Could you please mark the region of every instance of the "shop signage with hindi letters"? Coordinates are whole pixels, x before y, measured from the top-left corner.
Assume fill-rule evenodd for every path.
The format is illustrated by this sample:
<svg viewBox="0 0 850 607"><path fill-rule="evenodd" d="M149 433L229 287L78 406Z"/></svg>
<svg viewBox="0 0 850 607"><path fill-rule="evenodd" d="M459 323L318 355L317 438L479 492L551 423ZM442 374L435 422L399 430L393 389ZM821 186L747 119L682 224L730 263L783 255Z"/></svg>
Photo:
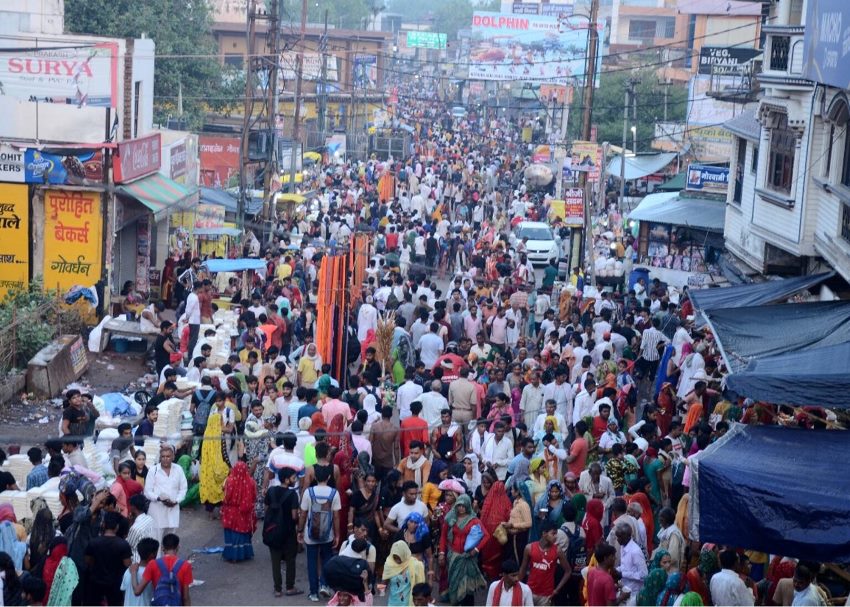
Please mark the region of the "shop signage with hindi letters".
<svg viewBox="0 0 850 607"><path fill-rule="evenodd" d="M20 289L25 288L29 280L29 213L28 186L2 183L0 187L0 298L4 297L11 289Z"/></svg>
<svg viewBox="0 0 850 607"><path fill-rule="evenodd" d="M44 196L45 221L44 232L44 257L43 274L45 287L49 289L58 289L63 293L75 285L92 286L101 278L102 268L101 250L102 246L102 219L100 194L96 192L89 192L58 190L46 190Z"/></svg>
<svg viewBox="0 0 850 607"><path fill-rule="evenodd" d="M564 197L565 203L564 224L571 227L584 227L584 193L582 188L566 188Z"/></svg>
<svg viewBox="0 0 850 607"><path fill-rule="evenodd" d="M194 226L197 229L216 229L224 227L225 215L225 209L223 206L210 204L199 204L196 210Z"/></svg>
<svg viewBox="0 0 850 607"><path fill-rule="evenodd" d="M688 165L686 187L687 190L722 193L726 193L729 182L729 168L720 166L697 165L692 164Z"/></svg>
<svg viewBox="0 0 850 607"><path fill-rule="evenodd" d="M182 142L173 146L170 151L170 175L171 179L176 179L186 174L187 170L187 147L185 142Z"/></svg>
<svg viewBox="0 0 850 607"><path fill-rule="evenodd" d="M125 183L159 171L161 162L161 136L158 132L147 136L119 143L118 148L118 157L113 164L114 179L116 183Z"/></svg>

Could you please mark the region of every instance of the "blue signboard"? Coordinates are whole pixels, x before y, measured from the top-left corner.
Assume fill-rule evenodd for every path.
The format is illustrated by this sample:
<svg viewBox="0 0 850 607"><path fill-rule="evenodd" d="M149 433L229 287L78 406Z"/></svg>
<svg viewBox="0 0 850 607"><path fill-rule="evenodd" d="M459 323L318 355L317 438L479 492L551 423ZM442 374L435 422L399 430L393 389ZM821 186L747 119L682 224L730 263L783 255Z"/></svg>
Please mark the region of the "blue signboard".
<svg viewBox="0 0 850 607"><path fill-rule="evenodd" d="M686 189L690 190L722 193L726 191L729 181L729 167L702 165L688 165L687 176Z"/></svg>
<svg viewBox="0 0 850 607"><path fill-rule="evenodd" d="M103 162L100 150L79 150L66 154L59 154L37 149L27 148L24 157L25 179L26 183L69 185L89 185L102 183L103 173Z"/></svg>
<svg viewBox="0 0 850 607"><path fill-rule="evenodd" d="M850 88L850 37L850 4L845 0L808 0L804 45L804 66L803 75L810 80L843 89Z"/></svg>

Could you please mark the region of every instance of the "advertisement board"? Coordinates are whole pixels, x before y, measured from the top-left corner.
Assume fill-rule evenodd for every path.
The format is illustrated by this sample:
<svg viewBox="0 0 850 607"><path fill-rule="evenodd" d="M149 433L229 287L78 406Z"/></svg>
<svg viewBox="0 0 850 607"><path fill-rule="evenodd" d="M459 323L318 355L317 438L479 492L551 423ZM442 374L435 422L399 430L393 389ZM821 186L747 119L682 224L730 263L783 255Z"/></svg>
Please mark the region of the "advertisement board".
<svg viewBox="0 0 850 607"><path fill-rule="evenodd" d="M729 181L729 167L690 164L687 171L686 190L720 193L726 193Z"/></svg>
<svg viewBox="0 0 850 607"><path fill-rule="evenodd" d="M512 2L511 12L514 14L529 15L537 15L539 11L538 8L538 4L534 3Z"/></svg>
<svg viewBox="0 0 850 607"><path fill-rule="evenodd" d="M573 15L574 9L574 4L570 3L544 3L540 5L540 15L551 16L562 18Z"/></svg>
<svg viewBox="0 0 850 607"><path fill-rule="evenodd" d="M687 116L689 125L716 125L732 119L735 114L735 104L729 103L711 97L706 94L712 87L712 82L715 89L720 90L726 87L730 88L739 85L739 79L731 77L693 76L690 81L688 101L689 99Z"/></svg>
<svg viewBox="0 0 850 607"><path fill-rule="evenodd" d="M742 66L761 54L762 50L736 47L723 47L703 46L700 50L699 64L698 69L698 74L728 74L733 75L741 72Z"/></svg>
<svg viewBox="0 0 850 607"><path fill-rule="evenodd" d="M419 31L406 31L406 45L411 48L445 49L447 45L447 33Z"/></svg>
<svg viewBox="0 0 850 607"><path fill-rule="evenodd" d="M5 37L0 40L0 79L2 95L24 101L82 106L117 107L118 99L118 64L119 48L117 42L81 42L70 38L53 40L25 38Z"/></svg>
<svg viewBox="0 0 850 607"><path fill-rule="evenodd" d="M566 225L572 227L584 227L584 194L582 188L567 188L564 193L564 216L563 220Z"/></svg>
<svg viewBox="0 0 850 607"><path fill-rule="evenodd" d="M45 287L49 289L59 289L62 293L75 285L92 286L101 278L102 268L101 252L102 246L102 219L100 194L95 192L47 190L44 195L45 222L44 229L44 259L42 272Z"/></svg>
<svg viewBox="0 0 850 607"><path fill-rule="evenodd" d="M169 175L172 180L176 179L185 175L187 171L187 149L186 142L183 141L171 147L169 158Z"/></svg>
<svg viewBox="0 0 850 607"><path fill-rule="evenodd" d="M532 154L532 163L549 163L552 158L552 152L550 146L545 144L536 146Z"/></svg>
<svg viewBox="0 0 850 607"><path fill-rule="evenodd" d="M586 19L569 17L562 19L554 16L528 15L476 11L473 15L471 33L469 61L469 79L480 80L544 82L550 84L583 83L586 68L586 49L588 38L588 24ZM599 53L597 69L601 66L601 53ZM600 23L598 27L600 34L604 25Z"/></svg>
<svg viewBox="0 0 850 607"><path fill-rule="evenodd" d="M113 175L116 183L125 183L159 171L161 160L161 137L158 133L118 143L118 156L113 163Z"/></svg>
<svg viewBox="0 0 850 607"><path fill-rule="evenodd" d="M65 185L90 185L103 184L103 156L101 150L82 150L69 153L52 153L46 150L27 148L24 154L25 178L26 183Z"/></svg>
<svg viewBox="0 0 850 607"><path fill-rule="evenodd" d="M850 63L847 58L850 53L850 4L845 0L808 0L805 32L804 37L803 75L810 80L843 89L850 89Z"/></svg>
<svg viewBox="0 0 850 607"><path fill-rule="evenodd" d="M372 89L377 87L377 55L364 55L358 54L354 56L352 64L353 73L353 77L352 81L355 88L362 89Z"/></svg>
<svg viewBox="0 0 850 607"><path fill-rule="evenodd" d="M573 173L580 172L588 172L588 181L599 181L602 163L602 153L601 148L597 143L582 141L574 141L571 150L571 158L570 169Z"/></svg>
<svg viewBox="0 0 850 607"><path fill-rule="evenodd" d="M6 145L0 145L0 182L15 183L25 183L25 163L24 159L25 153L25 149L19 149Z"/></svg>
<svg viewBox="0 0 850 607"><path fill-rule="evenodd" d="M0 183L0 281L0 300L12 289L24 289L28 283L30 259L29 252L29 208L28 187L24 185L19 185Z"/></svg>
<svg viewBox="0 0 850 607"><path fill-rule="evenodd" d="M224 227L225 217L225 208L219 205L207 204L202 203L196 207L194 226L197 229L215 229Z"/></svg>
<svg viewBox="0 0 850 607"><path fill-rule="evenodd" d="M238 179L240 159L240 142L239 138L207 135L199 135L199 142L200 185L222 189L238 185Z"/></svg>
<svg viewBox="0 0 850 607"><path fill-rule="evenodd" d="M304 52L302 60L302 77L307 80L320 80L322 75L322 54L317 52ZM289 51L281 54L280 60L281 74L282 81L280 83L281 90L287 82L297 79L297 53ZM326 63L327 81L334 82L338 80L338 71L337 56L328 54Z"/></svg>

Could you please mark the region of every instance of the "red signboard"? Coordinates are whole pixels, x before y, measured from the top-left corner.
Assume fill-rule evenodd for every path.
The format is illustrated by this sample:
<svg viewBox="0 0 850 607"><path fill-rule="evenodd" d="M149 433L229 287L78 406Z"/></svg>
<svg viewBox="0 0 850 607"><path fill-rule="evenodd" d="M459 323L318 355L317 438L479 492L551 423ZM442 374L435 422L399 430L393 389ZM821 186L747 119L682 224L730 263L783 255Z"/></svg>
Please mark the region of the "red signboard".
<svg viewBox="0 0 850 607"><path fill-rule="evenodd" d="M114 177L115 183L125 183L159 171L161 160L161 138L160 133L150 135L119 143L118 148L118 157L113 164Z"/></svg>
<svg viewBox="0 0 850 607"><path fill-rule="evenodd" d="M584 196L582 188L567 188L564 194L565 205L564 224L568 226L577 227L584 227Z"/></svg>
<svg viewBox="0 0 850 607"><path fill-rule="evenodd" d="M201 185L208 187L221 188L228 188L232 177L238 176L240 159L240 142L239 138L219 136L199 135L199 156Z"/></svg>

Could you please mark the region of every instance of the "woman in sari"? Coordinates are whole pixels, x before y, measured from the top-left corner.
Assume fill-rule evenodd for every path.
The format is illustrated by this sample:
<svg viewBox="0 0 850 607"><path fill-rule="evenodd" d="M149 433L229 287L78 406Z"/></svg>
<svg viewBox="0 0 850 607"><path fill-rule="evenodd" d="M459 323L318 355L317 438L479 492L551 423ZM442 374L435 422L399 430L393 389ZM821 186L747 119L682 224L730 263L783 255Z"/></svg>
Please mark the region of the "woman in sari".
<svg viewBox="0 0 850 607"><path fill-rule="evenodd" d="M197 468L193 473L193 461L190 455L184 454L176 462L182 469L187 482L187 490L185 498L180 503L180 507L185 507L200 503L200 485L197 477L198 473Z"/></svg>
<svg viewBox="0 0 850 607"><path fill-rule="evenodd" d="M251 538L256 528L256 514L255 509L257 489L254 479L250 475L247 465L240 461L233 468L227 478L224 488L224 494L221 510L221 519L224 532L224 550L222 554L223 559L232 563L252 559L254 555Z"/></svg>
<svg viewBox="0 0 850 607"><path fill-rule="evenodd" d="M687 593L688 587L685 576L680 571L670 570L668 574L667 580L664 588L658 596L656 603L659 607L673 607L683 594Z"/></svg>
<svg viewBox="0 0 850 607"><path fill-rule="evenodd" d="M475 512L480 512L487 495L495 482L497 477L490 469L481 474L481 482L478 488L475 490L473 500L473 508Z"/></svg>
<svg viewBox="0 0 850 607"><path fill-rule="evenodd" d="M442 525L439 561L441 566L446 566L448 574L448 589L440 599L453 605L474 605L475 591L486 587L486 582L478 568L477 559L478 547L486 538L481 522L472 513L471 499L465 494L458 496L452 509L447 515Z"/></svg>
<svg viewBox="0 0 850 607"><path fill-rule="evenodd" d="M689 591L682 596L679 606L684 607L701 607L705 605L702 596L698 593L693 591Z"/></svg>
<svg viewBox="0 0 850 607"><path fill-rule="evenodd" d="M543 458L533 458L530 463L530 476L527 483L531 498L531 505L535 504L546 491L548 480L546 468Z"/></svg>
<svg viewBox="0 0 850 607"><path fill-rule="evenodd" d="M493 535L497 527L507 522L512 508L512 503L506 492L504 481L497 481L493 486L484 502L480 516L481 521L488 536L479 546L481 568L487 579L495 579L501 575L501 568L503 547Z"/></svg>
<svg viewBox="0 0 850 607"><path fill-rule="evenodd" d="M355 455L350 432L345 429L343 415L339 414L333 418L331 425L334 430L329 430L328 441L331 442L331 432L336 432L337 420L341 420L343 424L343 430L336 436L338 448L331 463L339 469L339 477L336 483L336 488L339 493L341 505L340 516L340 521L348 521L351 492L353 488L352 477L355 465Z"/></svg>
<svg viewBox="0 0 850 607"><path fill-rule="evenodd" d="M422 489L421 499L431 513L437 507L442 493L439 489L439 484L448 477L448 466L444 460L435 458L432 464L427 481Z"/></svg>
<svg viewBox="0 0 850 607"><path fill-rule="evenodd" d="M133 462L126 461L119 464L118 471L118 476L110 488L110 493L115 496L120 514L126 518L129 517L129 499L143 491L143 485L132 479Z"/></svg>
<svg viewBox="0 0 850 607"><path fill-rule="evenodd" d="M532 502L527 482L509 482L513 502L508 520L504 525L508 535L508 540L503 549L503 556L504 560L512 559L521 564L525 546L528 542L528 534L532 524L531 506Z"/></svg>
<svg viewBox="0 0 850 607"><path fill-rule="evenodd" d="M200 480L200 501L205 505L210 521L215 519L214 510L222 503L224 496L224 485L230 471L229 459L227 453L226 442L222 432L221 414L214 408L213 413L209 416L201 451Z"/></svg>
<svg viewBox="0 0 850 607"><path fill-rule="evenodd" d="M720 570L717 554L713 549L704 550L699 554L699 564L688 571L686 577L691 590L699 595L705 605L711 605L710 581L712 576Z"/></svg>
<svg viewBox="0 0 850 607"><path fill-rule="evenodd" d="M265 502L262 490L266 468L266 464L271 448L269 431L274 429L274 418L270 417L262 420L250 419L246 422L244 436L244 458L257 488L257 500L255 504L255 509L258 520L263 518L265 513Z"/></svg>
<svg viewBox="0 0 850 607"><path fill-rule="evenodd" d="M376 513L378 518L378 526L379 532L376 547L376 575L380 580L380 573L377 569L381 567L383 563L388 556L392 540L388 532L384 530L383 525L390 510L393 506L402 500L402 478L401 473L396 469L392 469L386 476L381 484L379 503Z"/></svg>
<svg viewBox="0 0 850 607"><path fill-rule="evenodd" d="M529 542L534 542L540 540L543 521L547 520L559 526L562 524L563 491L561 483L557 480L552 480L548 483L546 493L540 497L535 506L533 512L532 529L529 538Z"/></svg>
<svg viewBox="0 0 850 607"><path fill-rule="evenodd" d="M421 561L412 556L411 550L407 543L400 540L393 544L383 569L383 579L387 581L387 606L404 607L413 605L412 590L417 584L425 582L425 570Z"/></svg>
<svg viewBox="0 0 850 607"><path fill-rule="evenodd" d="M659 549L653 557L648 569L648 574L638 595L637 601L637 605L644 606L656 606L658 597L663 591L666 585L668 573L672 565L672 561L669 554L666 550Z"/></svg>
<svg viewBox="0 0 850 607"><path fill-rule="evenodd" d="M572 505L575 511L575 517L574 521L577 525L581 525L583 523L587 508L587 497L582 493L575 493L570 499Z"/></svg>
<svg viewBox="0 0 850 607"><path fill-rule="evenodd" d="M394 538L395 542L402 541L406 543L413 557L422 562L431 582L436 574L436 561L433 557L432 546L432 532L425 518L417 512L412 512L405 520Z"/></svg>
<svg viewBox="0 0 850 607"><path fill-rule="evenodd" d="M175 268L176 264L173 257L169 257L165 262L161 277L161 298L165 303L167 307L171 308L175 279Z"/></svg>
<svg viewBox="0 0 850 607"><path fill-rule="evenodd" d="M644 487L650 483L644 478L640 478L629 483L627 493L623 496L627 504L638 503L642 508L641 519L646 527L647 543L647 552L651 554L654 547L654 539L655 524L650 499L645 491Z"/></svg>
<svg viewBox="0 0 850 607"><path fill-rule="evenodd" d="M58 536L51 541L42 576L46 586L45 596L48 597L46 605L51 606L63 606L71 605L72 596L79 582L79 576L77 568L72 559L68 555L68 546L67 541L64 537Z"/></svg>
<svg viewBox="0 0 850 607"><path fill-rule="evenodd" d="M379 502L379 495L377 489L377 479L374 472L370 471L364 475L362 485L352 493L349 503L347 526L349 532L353 529L355 520L365 520L369 531L370 541L376 545L378 524L377 513Z"/></svg>
<svg viewBox="0 0 850 607"><path fill-rule="evenodd" d="M24 561L27 551L27 544L19 539L17 529L17 523L5 519L0 525L0 553L7 553L11 558L17 571L22 571L24 568Z"/></svg>
<svg viewBox="0 0 850 607"><path fill-rule="evenodd" d="M603 538L602 518L604 514L604 503L599 499L594 498L587 502L587 509L581 523L581 527L585 535L585 545L589 553L592 552Z"/></svg>

